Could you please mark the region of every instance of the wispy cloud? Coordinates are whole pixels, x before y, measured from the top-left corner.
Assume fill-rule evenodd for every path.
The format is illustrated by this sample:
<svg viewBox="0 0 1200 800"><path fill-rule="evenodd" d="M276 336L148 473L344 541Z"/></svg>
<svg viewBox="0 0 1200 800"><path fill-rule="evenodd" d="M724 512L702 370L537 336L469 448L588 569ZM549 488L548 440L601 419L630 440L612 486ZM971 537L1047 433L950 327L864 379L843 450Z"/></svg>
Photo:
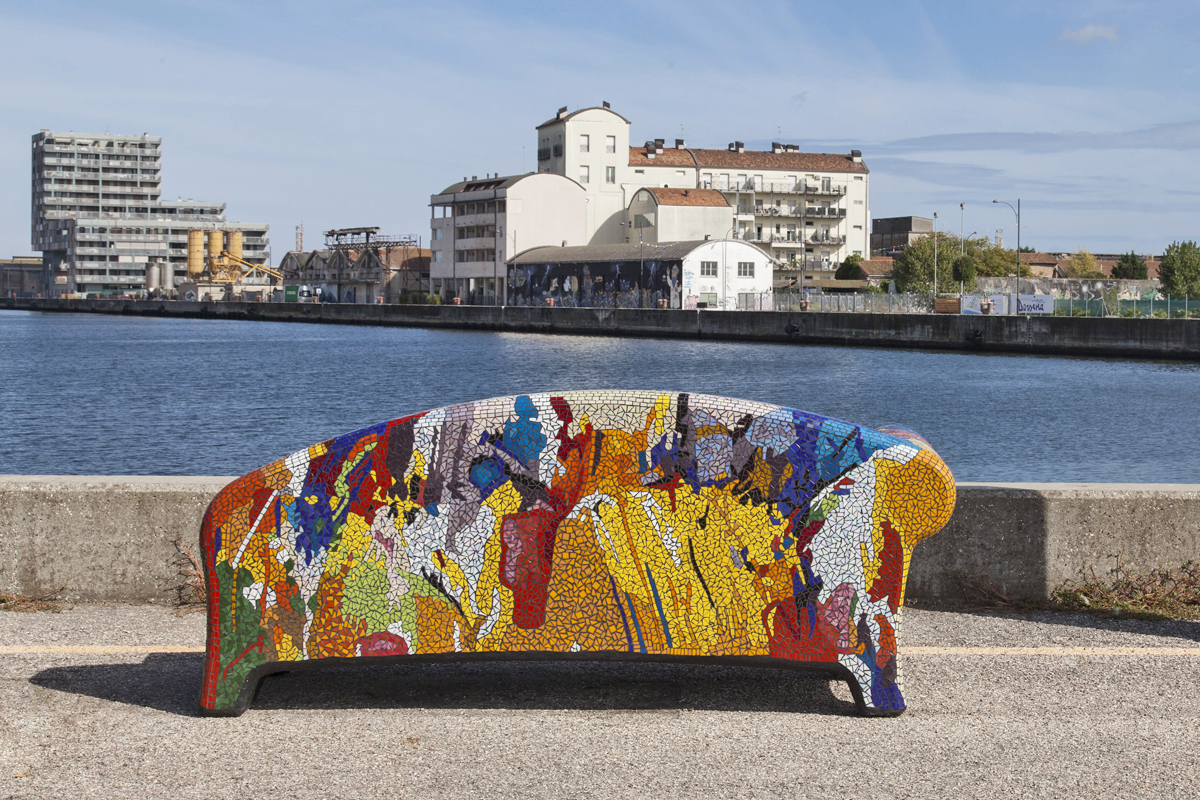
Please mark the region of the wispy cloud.
<svg viewBox="0 0 1200 800"><path fill-rule="evenodd" d="M1103 26L1101 25L1089 24L1077 30L1064 29L1060 36L1061 40L1070 41L1080 44L1086 44L1101 39L1115 42L1118 38L1116 25Z"/></svg>
<svg viewBox="0 0 1200 800"><path fill-rule="evenodd" d="M1200 149L1200 120L1180 123L1163 124L1130 131L1106 132L985 132L935 135L896 140L881 145L880 150L897 152L918 151L984 151L1059 152L1079 150L1156 150L1187 151Z"/></svg>

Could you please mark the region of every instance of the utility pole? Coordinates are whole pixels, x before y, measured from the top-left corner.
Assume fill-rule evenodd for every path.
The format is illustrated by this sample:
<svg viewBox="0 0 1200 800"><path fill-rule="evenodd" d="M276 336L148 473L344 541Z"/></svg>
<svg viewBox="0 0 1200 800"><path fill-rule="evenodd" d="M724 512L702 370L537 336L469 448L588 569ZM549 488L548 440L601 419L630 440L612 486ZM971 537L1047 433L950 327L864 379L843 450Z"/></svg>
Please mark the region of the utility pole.
<svg viewBox="0 0 1200 800"><path fill-rule="evenodd" d="M960 204L960 256L965 256L965 238L962 236L965 229L965 202Z"/></svg>
<svg viewBox="0 0 1200 800"><path fill-rule="evenodd" d="M938 212L934 212L933 216L934 220L933 226L934 248L934 270L933 291L934 311L936 314L937 285L938 267L938 239L937 235L936 224L938 217Z"/></svg>

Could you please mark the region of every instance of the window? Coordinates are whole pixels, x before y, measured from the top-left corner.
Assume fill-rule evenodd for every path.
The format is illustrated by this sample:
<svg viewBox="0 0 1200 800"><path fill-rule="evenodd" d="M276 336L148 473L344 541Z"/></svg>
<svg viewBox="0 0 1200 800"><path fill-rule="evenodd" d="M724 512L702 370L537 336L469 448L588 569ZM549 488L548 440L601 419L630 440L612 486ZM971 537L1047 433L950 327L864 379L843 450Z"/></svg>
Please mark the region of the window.
<svg viewBox="0 0 1200 800"><path fill-rule="evenodd" d="M717 262L713 261L702 261L700 265L700 273L701 277L717 277L718 273L717 268Z"/></svg>
<svg viewBox="0 0 1200 800"><path fill-rule="evenodd" d="M727 190L729 187L729 174L721 174L718 179L717 188L721 190Z"/></svg>
<svg viewBox="0 0 1200 800"><path fill-rule="evenodd" d="M589 183L590 173L590 168L586 165L580 165L580 177L579 179L580 183L585 184Z"/></svg>
<svg viewBox="0 0 1200 800"><path fill-rule="evenodd" d="M763 187L763 175L753 175L753 189L756 191L761 191Z"/></svg>
<svg viewBox="0 0 1200 800"><path fill-rule="evenodd" d="M709 189L713 188L713 173L704 173L701 178L701 188Z"/></svg>
<svg viewBox="0 0 1200 800"><path fill-rule="evenodd" d="M745 278L754 278L754 262L738 262L738 277Z"/></svg>
<svg viewBox="0 0 1200 800"><path fill-rule="evenodd" d="M606 137L606 152L611 154L616 152L616 137L611 135Z"/></svg>
<svg viewBox="0 0 1200 800"><path fill-rule="evenodd" d="M616 171L615 167L610 166L605 168L605 182L608 184L615 184L616 175Z"/></svg>
<svg viewBox="0 0 1200 800"><path fill-rule="evenodd" d="M443 258L443 251L439 250L433 252L433 261L437 262L441 262Z"/></svg>
<svg viewBox="0 0 1200 800"><path fill-rule="evenodd" d="M443 237L443 232L441 228L436 228L432 230L432 238L435 240L441 240Z"/></svg>
<svg viewBox="0 0 1200 800"><path fill-rule="evenodd" d="M744 174L738 174L736 181L736 189L747 189L747 176Z"/></svg>
<svg viewBox="0 0 1200 800"><path fill-rule="evenodd" d="M718 303L718 297L716 293L699 293L699 303L705 304L705 307L710 308L716 307Z"/></svg>
<svg viewBox="0 0 1200 800"><path fill-rule="evenodd" d="M635 169L635 174L644 174L646 170L642 169Z"/></svg>
<svg viewBox="0 0 1200 800"><path fill-rule="evenodd" d="M581 134L579 138L580 144L580 153L588 153L590 150L590 139L589 135Z"/></svg>

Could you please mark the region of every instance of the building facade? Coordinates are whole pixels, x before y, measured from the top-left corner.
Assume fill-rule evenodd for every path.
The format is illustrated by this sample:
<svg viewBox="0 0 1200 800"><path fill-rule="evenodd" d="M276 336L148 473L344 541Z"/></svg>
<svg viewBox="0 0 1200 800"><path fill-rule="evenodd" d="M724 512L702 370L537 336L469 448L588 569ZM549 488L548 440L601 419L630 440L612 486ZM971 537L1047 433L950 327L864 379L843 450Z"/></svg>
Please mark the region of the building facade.
<svg viewBox="0 0 1200 800"><path fill-rule="evenodd" d="M933 219L913 216L891 218L880 218L872 220L871 237L871 252L875 255L897 254L910 244L923 237L931 235L933 231Z"/></svg>
<svg viewBox="0 0 1200 800"><path fill-rule="evenodd" d="M269 225L227 221L224 203L187 200L165 201L161 200L161 137L42 131L32 137L32 198L31 241L33 249L42 253L44 293L49 297L75 293L111 295L158 288L168 293L187 276L187 238L189 230L242 231L242 257L250 263L266 265L269 259Z"/></svg>
<svg viewBox="0 0 1200 800"><path fill-rule="evenodd" d="M40 257L15 256L8 259L0 259L0 297L37 297L44 296L43 271Z"/></svg>
<svg viewBox="0 0 1200 800"><path fill-rule="evenodd" d="M547 245L574 246L586 244L587 196L582 184L557 174L528 173L523 175L466 180L453 184L431 198L430 291L448 301L458 297L460 302L483 304L502 304L506 295L507 261L514 255L529 248Z"/></svg>
<svg viewBox="0 0 1200 800"><path fill-rule="evenodd" d="M637 241L628 209L635 194L642 188L708 189L720 192L733 209L733 221L727 230L707 232L713 239L732 237L758 244L783 266L835 269L849 254L869 255L869 171L858 150L845 154L803 153L795 146L775 142L769 151L748 150L738 141L723 149L688 148L681 138L668 148L662 138L630 147L629 121L604 105L568 113L566 108L537 127L539 172L563 175L579 182L588 196L586 235L590 245Z"/></svg>
<svg viewBox="0 0 1200 800"><path fill-rule="evenodd" d="M773 261L761 247L739 240L703 240L650 244L643 241L637 243L537 248L526 250L509 261L507 302L511 305L553 305L573 307L655 308L771 310L772 306Z"/></svg>

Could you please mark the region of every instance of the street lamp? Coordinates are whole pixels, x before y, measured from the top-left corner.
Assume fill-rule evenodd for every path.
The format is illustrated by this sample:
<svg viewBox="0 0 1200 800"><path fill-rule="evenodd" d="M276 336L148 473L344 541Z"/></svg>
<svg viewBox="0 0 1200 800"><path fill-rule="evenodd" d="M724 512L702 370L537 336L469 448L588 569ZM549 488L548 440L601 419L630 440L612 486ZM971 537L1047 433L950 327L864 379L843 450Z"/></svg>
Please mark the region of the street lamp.
<svg viewBox="0 0 1200 800"><path fill-rule="evenodd" d="M965 229L965 202L960 203L960 256L965 255L965 239L963 236L963 232Z"/></svg>
<svg viewBox="0 0 1200 800"><path fill-rule="evenodd" d="M1017 232L1016 273L1014 280L1014 314L1019 308L1019 302L1018 298L1019 292L1020 258L1021 251L1020 242L1020 200L1019 197L1015 209L1011 204L1004 201L994 200L992 203L1008 205L1014 212L1016 218Z"/></svg>

